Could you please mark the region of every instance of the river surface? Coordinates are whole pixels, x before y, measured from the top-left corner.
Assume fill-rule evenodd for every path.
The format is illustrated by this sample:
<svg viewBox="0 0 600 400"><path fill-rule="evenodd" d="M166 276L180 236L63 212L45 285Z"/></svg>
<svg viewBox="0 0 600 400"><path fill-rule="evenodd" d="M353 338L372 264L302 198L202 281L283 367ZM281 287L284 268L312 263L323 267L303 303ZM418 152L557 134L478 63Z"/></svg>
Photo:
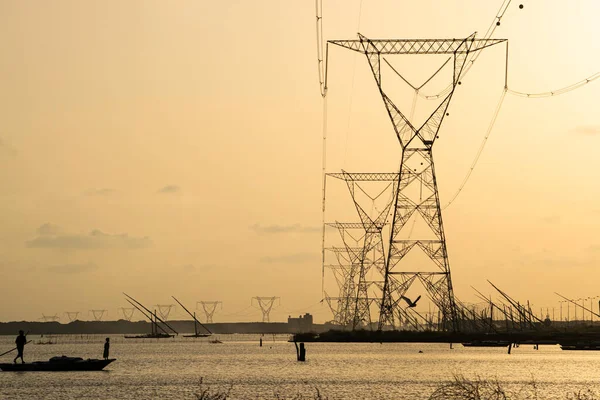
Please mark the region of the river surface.
<svg viewBox="0 0 600 400"><path fill-rule="evenodd" d="M287 342L288 336L264 335L263 346L259 347L259 335L217 335L222 344L211 344L208 339L183 338L165 339L124 339L122 335L111 335L111 357L118 359L101 372L0 372L0 399L196 399L196 394L209 387L214 391L223 391L231 386L230 399L312 399L316 397L316 387L325 399L428 399L436 387L458 375L468 378L496 379L502 386L514 391L535 381L539 399L566 399L569 393L591 390L600 394L600 351L562 351L559 346L540 346L538 351L524 344L507 355L507 348L465 348L456 343L451 350L448 344L397 343L371 344L333 343L307 343L307 362L297 362L294 344ZM25 361L45 360L58 355L78 356L85 358L102 358L104 335L66 335L52 337L29 336L33 341L25 349ZM0 353L14 347L14 337L0 336ZM0 362L11 362L16 353L1 357ZM37 344L50 340L54 344Z"/></svg>

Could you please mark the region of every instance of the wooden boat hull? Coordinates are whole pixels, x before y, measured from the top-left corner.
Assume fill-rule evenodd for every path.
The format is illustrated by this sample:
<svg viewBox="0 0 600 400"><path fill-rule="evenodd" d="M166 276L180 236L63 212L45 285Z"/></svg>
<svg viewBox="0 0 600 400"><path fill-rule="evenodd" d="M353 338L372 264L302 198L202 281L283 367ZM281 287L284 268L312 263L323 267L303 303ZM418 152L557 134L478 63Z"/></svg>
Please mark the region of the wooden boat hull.
<svg viewBox="0 0 600 400"><path fill-rule="evenodd" d="M475 341L473 342L463 343L461 344L465 347L508 347L511 343L507 341Z"/></svg>
<svg viewBox="0 0 600 400"><path fill-rule="evenodd" d="M202 338L211 336L211 334L191 334L189 335L183 335L183 337L190 338L190 337L195 338Z"/></svg>
<svg viewBox="0 0 600 400"><path fill-rule="evenodd" d="M576 344L561 344L561 348L562 350L573 351L600 351L600 343L578 343Z"/></svg>
<svg viewBox="0 0 600 400"><path fill-rule="evenodd" d="M99 371L117 359L109 359L105 360L101 359L90 359L84 360L80 358L62 357L55 357L49 361L40 361L29 363L20 364L10 363L0 363L0 370L5 371L40 371L47 372L70 371ZM64 360L60 360L60 358L64 358Z"/></svg>
<svg viewBox="0 0 600 400"><path fill-rule="evenodd" d="M125 335L124 338L127 339L155 339L166 338L170 338L174 337L174 335L168 334L148 334L144 335Z"/></svg>

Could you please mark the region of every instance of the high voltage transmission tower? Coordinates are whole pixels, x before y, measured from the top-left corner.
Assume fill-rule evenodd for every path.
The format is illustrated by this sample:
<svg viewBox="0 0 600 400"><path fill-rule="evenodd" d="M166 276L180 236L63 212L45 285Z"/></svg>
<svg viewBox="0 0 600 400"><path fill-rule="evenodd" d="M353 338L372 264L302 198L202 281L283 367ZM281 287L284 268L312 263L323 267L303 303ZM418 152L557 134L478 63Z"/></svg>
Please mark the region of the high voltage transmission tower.
<svg viewBox="0 0 600 400"><path fill-rule="evenodd" d="M91 312L95 321L101 321L104 315L107 311L108 310L101 309L99 310L89 310L90 314Z"/></svg>
<svg viewBox="0 0 600 400"><path fill-rule="evenodd" d="M40 319L45 322L56 322L60 320L59 316L57 315L48 316L44 314L42 314L42 316Z"/></svg>
<svg viewBox="0 0 600 400"><path fill-rule="evenodd" d="M338 231L343 244L341 247L325 247L325 251L334 255L336 263L324 266L332 270L338 284L339 297L324 296L334 315L334 322L341 325L355 329L359 327L370 327L373 321L371 309L373 305L379 305L382 293L385 271L385 258L382 232L391 208L392 202L384 203L382 210L376 210L376 215L371 219L364 203L365 196L373 202L373 209L375 200L387 192L394 193L398 174L388 173L351 173L344 172L335 174L328 174L326 176L344 181L347 186L361 222L340 222L326 223L327 227L334 228ZM384 189L372 197L364 186L368 182L384 183ZM362 201L358 198L362 194Z"/></svg>
<svg viewBox="0 0 600 400"><path fill-rule="evenodd" d="M122 313L125 320L130 321L132 320L135 310L135 308L133 307L121 307L123 308L119 308L119 309Z"/></svg>
<svg viewBox="0 0 600 400"><path fill-rule="evenodd" d="M259 296L251 298L251 305L253 302L253 300L256 300L258 305L261 310L263 315L262 322L270 322L269 316L271 311L272 310L276 300L279 300L280 305L280 297L257 297Z"/></svg>
<svg viewBox="0 0 600 400"><path fill-rule="evenodd" d="M64 313L66 315L70 322L76 321L79 314L79 312L68 312L68 311Z"/></svg>
<svg viewBox="0 0 600 400"><path fill-rule="evenodd" d="M387 254L383 255L383 246L379 245L382 227L388 220L388 214L383 212L373 220L356 204L366 237L360 249L344 249L348 256L350 272L344 271L349 293L342 293L349 305L343 306L352 313L341 317L347 324L351 319L353 328L368 321L369 296L368 291L370 284L363 276L370 269L360 257L370 250L377 249L381 254L365 262L382 272L381 297L377 300L379 308L378 328L395 327L397 319L406 319L416 326L432 320L423 317L414 310L419 297L410 300L408 291L415 282L420 282L428 297L440 314L437 329L459 331L459 315L452 284L432 150L451 100L465 70L465 64L480 50L507 41L503 39L476 39L475 34L463 39L371 40L360 34L358 40L335 40L327 42L365 55L401 147L401 158L399 172L395 178L394 194L389 214L390 232ZM387 94L383 84L381 60L384 55L450 55L453 59L453 69L450 84L440 97L439 105L422 124L416 124L411 116L401 111ZM352 182L358 180L350 177L364 175L343 173L339 178ZM420 253L417 257L425 256L424 260L414 260L414 252ZM394 73L398 72L388 63ZM420 226L414 231L416 222ZM337 229L349 229L343 226ZM406 257L410 252L412 257Z"/></svg>
<svg viewBox="0 0 600 400"><path fill-rule="evenodd" d="M160 315L163 320L167 320L169 315L171 311L176 305L174 304L169 304L163 305L157 304L156 306Z"/></svg>
<svg viewBox="0 0 600 400"><path fill-rule="evenodd" d="M196 304L196 309L199 309L197 304L200 304L206 316L206 323L213 323L213 317L218 305L220 304L222 310L222 301L198 301Z"/></svg>

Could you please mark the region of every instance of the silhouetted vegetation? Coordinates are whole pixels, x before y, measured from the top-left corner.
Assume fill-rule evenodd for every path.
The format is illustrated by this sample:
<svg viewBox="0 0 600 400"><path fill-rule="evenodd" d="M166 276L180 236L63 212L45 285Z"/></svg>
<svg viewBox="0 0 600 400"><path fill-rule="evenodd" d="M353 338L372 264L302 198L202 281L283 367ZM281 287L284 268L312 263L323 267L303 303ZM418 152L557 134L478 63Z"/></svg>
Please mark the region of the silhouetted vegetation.
<svg viewBox="0 0 600 400"><path fill-rule="evenodd" d="M213 389L209 386L204 384L203 379L204 378L200 378L199 385L199 392L195 394L197 400L225 400L230 398L230 394L233 387L233 385L228 386L226 389L220 388Z"/></svg>
<svg viewBox="0 0 600 400"><path fill-rule="evenodd" d="M538 391L538 385L534 379L524 384L516 385L508 385L501 383L496 379L485 379L480 377L468 378L461 375L454 375L452 380L439 385L429 397L428 400L543 400ZM199 392L195 395L197 400L210 400L245 399L246 397L231 396L233 385L223 388L217 388L213 389L209 386L204 385L201 378ZM278 400L328 400L329 398L321 393L318 387L312 385L308 393L284 394L277 392L273 393L273 399ZM586 389L565 394L565 400L600 400L600 394L590 389Z"/></svg>
<svg viewBox="0 0 600 400"><path fill-rule="evenodd" d="M534 400L543 399L538 392L538 385L533 378L528 383L521 385L513 385L510 390L496 379L483 379L479 377L472 379L468 379L461 375L455 375L452 381L441 385L430 395L429 400ZM598 393L590 389L586 389L575 392L565 393L565 400L600 400Z"/></svg>
<svg viewBox="0 0 600 400"><path fill-rule="evenodd" d="M204 385L203 378L200 378L198 393L195 394L196 400L215 400L240 399L239 397L235 397L230 394L234 386L232 384L225 388L221 387L216 388L212 388L208 385ZM292 395L288 394L282 394L276 391L273 395L274 400L328 400L328 397L322 395L318 387L311 387L310 393L306 394L302 393L297 393Z"/></svg>
<svg viewBox="0 0 600 400"><path fill-rule="evenodd" d="M443 384L434 391L429 398L429 400L461 400L465 399L474 400L538 400L538 395L537 384L533 379L528 383L513 389L509 390L502 386L497 379L484 379L477 377L474 379L468 379L460 375L455 375L452 381Z"/></svg>

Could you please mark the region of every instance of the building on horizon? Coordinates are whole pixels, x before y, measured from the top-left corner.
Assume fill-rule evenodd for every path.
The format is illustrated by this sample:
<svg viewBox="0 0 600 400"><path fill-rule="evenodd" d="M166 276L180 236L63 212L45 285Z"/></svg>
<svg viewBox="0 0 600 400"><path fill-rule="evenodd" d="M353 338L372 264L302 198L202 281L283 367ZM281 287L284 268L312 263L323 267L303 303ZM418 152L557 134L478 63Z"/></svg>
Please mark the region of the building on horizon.
<svg viewBox="0 0 600 400"><path fill-rule="evenodd" d="M297 318L294 318L288 315L288 327L290 332L295 333L302 333L311 332L313 329L313 316L309 313L305 313L307 314L301 315Z"/></svg>

